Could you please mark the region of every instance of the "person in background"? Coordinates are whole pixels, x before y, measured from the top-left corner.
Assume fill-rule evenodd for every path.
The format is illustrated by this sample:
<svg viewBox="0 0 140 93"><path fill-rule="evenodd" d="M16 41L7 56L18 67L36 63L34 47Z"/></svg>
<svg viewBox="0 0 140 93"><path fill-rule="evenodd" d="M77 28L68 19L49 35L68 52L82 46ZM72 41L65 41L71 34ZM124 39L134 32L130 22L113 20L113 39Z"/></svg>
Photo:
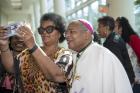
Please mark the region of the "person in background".
<svg viewBox="0 0 140 93"><path fill-rule="evenodd" d="M139 64L140 62L140 48L139 50L140 44L140 38L136 32L134 31L129 22L127 18L123 17L118 17L116 20L116 29L118 30L116 30L121 36L126 43L130 45L128 46L131 46L135 53L137 57L138 61Z"/></svg>
<svg viewBox="0 0 140 93"><path fill-rule="evenodd" d="M19 66L21 74L20 77L22 81L21 87L20 88L20 92L29 93L68 93L68 89L67 84L69 80L71 77L70 72L71 74L72 64L72 53L67 49L62 48L58 46L58 42L59 43L63 42L65 38L64 37L63 33L65 32L65 23L63 19L60 15L53 13L48 13L46 14L45 14L41 17L40 26L38 29L38 31L41 36L43 42L43 46L39 47L35 41L33 33L30 27L26 24L25 24L19 28L17 32L17 36L23 40L27 48L18 55L17 55L15 61L16 59L19 63L20 61ZM11 53L9 49L8 42L6 36L5 31L1 31L0 36L3 36L1 37L0 38L0 49L2 52L1 54L3 63L5 67L8 71L14 71L13 68L13 58ZM6 58L9 57L9 59Z"/></svg>
<svg viewBox="0 0 140 93"><path fill-rule="evenodd" d="M4 67L1 61L1 65L3 68L3 73L1 74L4 74L0 76L2 76L1 82L0 85L1 83L0 88L0 92L3 93L13 93L15 84L15 75L12 73L7 72ZM24 44L23 40L22 40L16 36L13 36L9 38L9 43L10 51L12 52L13 56L14 57L20 53L20 52L26 48L25 44ZM1 30L2 30L2 26L0 29Z"/></svg>
<svg viewBox="0 0 140 93"><path fill-rule="evenodd" d="M129 22L127 18L123 17L117 17L115 23L115 33L116 31L119 35L120 33L120 35L127 45L128 46L129 54L131 59L132 65L133 63L133 68L136 76L135 83L134 88L133 86L134 93L140 93L140 64L139 66L140 62L140 38L136 32L134 31Z"/></svg>
<svg viewBox="0 0 140 93"><path fill-rule="evenodd" d="M91 24L87 21L83 19L76 19L78 20L74 20L69 23L67 30L65 34L68 45L69 48L77 52L77 57L74 58L73 76L72 76L70 84L71 88L70 89L70 93L133 93L132 90L129 80L125 71L118 58L111 52L106 48L98 44L93 42L93 34L94 30Z"/></svg>
<svg viewBox="0 0 140 93"><path fill-rule="evenodd" d="M126 46L126 45L122 38L118 34L114 32L115 22L113 18L109 16L104 16L98 19L98 28L99 34L101 38L105 38L105 40L103 44L103 46L107 48L113 53L117 56L120 61L125 69L125 71L126 71L129 78L131 84L133 85L133 84L135 80L135 76L131 62L129 56Z"/></svg>

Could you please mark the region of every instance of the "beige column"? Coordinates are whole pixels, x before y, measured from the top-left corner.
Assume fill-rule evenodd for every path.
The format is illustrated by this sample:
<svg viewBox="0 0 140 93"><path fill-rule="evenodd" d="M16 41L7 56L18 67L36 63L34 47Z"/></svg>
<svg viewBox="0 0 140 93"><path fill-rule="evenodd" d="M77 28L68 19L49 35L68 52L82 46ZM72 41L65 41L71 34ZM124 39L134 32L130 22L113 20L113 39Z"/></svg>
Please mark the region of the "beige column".
<svg viewBox="0 0 140 93"><path fill-rule="evenodd" d="M32 4L29 9L31 18L31 23L30 21L33 32L35 32L36 28L35 21L35 15L34 11L33 4Z"/></svg>
<svg viewBox="0 0 140 93"><path fill-rule="evenodd" d="M47 13L47 0L39 0L40 2L40 10L42 16L44 13Z"/></svg>
<svg viewBox="0 0 140 93"><path fill-rule="evenodd" d="M36 0L33 4L33 8L35 20L35 34L34 32L36 41L39 45L42 45L42 41L40 35L38 33L37 29L40 25L39 26L40 22L41 15L40 12L40 5L39 0Z"/></svg>
<svg viewBox="0 0 140 93"><path fill-rule="evenodd" d="M107 2L109 5L109 10L108 15L109 15L115 18L119 16L123 16L128 18L130 22L130 23L134 29L135 27L135 23L134 8L134 0L107 0Z"/></svg>
<svg viewBox="0 0 140 93"><path fill-rule="evenodd" d="M8 22L8 17L3 11L2 12L0 8L0 25L6 25Z"/></svg>
<svg viewBox="0 0 140 93"><path fill-rule="evenodd" d="M54 5L54 12L64 17L64 19L66 15L65 12L65 0L53 0L53 5L54 3L53 7ZM65 40L63 43L59 44L59 46L67 48L67 42Z"/></svg>
<svg viewBox="0 0 140 93"><path fill-rule="evenodd" d="M61 15L61 16L65 17L66 16L65 13L65 0L53 0L54 8L54 12Z"/></svg>

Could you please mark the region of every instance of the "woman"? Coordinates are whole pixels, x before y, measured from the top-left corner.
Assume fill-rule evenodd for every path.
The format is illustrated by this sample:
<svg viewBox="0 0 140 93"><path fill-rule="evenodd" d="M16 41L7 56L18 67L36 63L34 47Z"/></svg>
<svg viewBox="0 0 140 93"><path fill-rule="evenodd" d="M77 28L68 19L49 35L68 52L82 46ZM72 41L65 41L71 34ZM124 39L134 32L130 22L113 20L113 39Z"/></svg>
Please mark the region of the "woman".
<svg viewBox="0 0 140 93"><path fill-rule="evenodd" d="M20 87L24 90L25 93L68 93L67 84L71 76L70 74L72 67L72 54L70 51L63 48L60 48L58 45L59 42L63 42L65 38L64 38L63 34L65 30L65 24L63 21L62 17L56 14L52 13L48 13L43 15L40 22L40 26L38 30L38 31L42 38L43 44L44 45L40 48L35 42L33 34L31 30L27 25L21 26L18 30L18 35L24 42L28 49L24 50L22 53L17 56L17 58L20 62L20 67L22 83L21 85L24 87ZM11 61L8 61L11 60L11 54L8 49L7 44L4 43L5 38L1 39L1 45L0 49L3 51L2 56L3 56L2 60L7 61L4 63L6 68L10 71L11 70L13 70L9 68L13 66L10 64L11 66L5 64ZM10 57L8 59L6 59L6 55Z"/></svg>
<svg viewBox="0 0 140 93"><path fill-rule="evenodd" d="M140 38L135 31L134 31L129 23L129 21L124 17L118 17L116 20L116 24L115 31L117 31L121 36L125 42L131 46L135 53L138 59L138 63L140 63L140 48L139 50L140 46Z"/></svg>
<svg viewBox="0 0 140 93"><path fill-rule="evenodd" d="M3 72L3 77L1 74L2 78L1 82L0 85L1 83L0 88L0 92L3 93L13 93L14 89L15 78L16 78L14 74L12 73L8 73L10 72L5 71L4 67L3 70L6 72ZM16 36L13 36L9 38L9 45L10 49L13 54L14 57L17 55L26 48L25 44L24 44L23 40L22 40ZM3 66L2 63L1 65Z"/></svg>
<svg viewBox="0 0 140 93"><path fill-rule="evenodd" d="M132 61L134 71L136 76L135 80L135 84L133 88L134 92L135 93L140 93L140 64L139 66L140 62L140 39L138 35L134 31L131 26L127 18L123 17L117 17L115 24L115 32L116 32L121 35L121 36L125 42L126 44L127 42L127 44L129 48L128 48L130 52L129 53L130 57Z"/></svg>

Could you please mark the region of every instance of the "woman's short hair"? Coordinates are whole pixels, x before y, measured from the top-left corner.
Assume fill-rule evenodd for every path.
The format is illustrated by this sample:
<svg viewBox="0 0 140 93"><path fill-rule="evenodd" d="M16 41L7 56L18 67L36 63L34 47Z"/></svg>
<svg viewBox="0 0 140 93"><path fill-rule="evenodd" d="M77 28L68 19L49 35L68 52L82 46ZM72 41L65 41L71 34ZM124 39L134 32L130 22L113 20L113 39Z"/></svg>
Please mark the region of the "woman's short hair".
<svg viewBox="0 0 140 93"><path fill-rule="evenodd" d="M66 30L66 25L65 27L66 24L62 16L59 15L54 13L47 13L45 14L41 17L40 24L41 25L43 21L48 21L48 20L53 22L59 32L60 32L61 36L59 40L60 44L61 43L65 40L64 33Z"/></svg>

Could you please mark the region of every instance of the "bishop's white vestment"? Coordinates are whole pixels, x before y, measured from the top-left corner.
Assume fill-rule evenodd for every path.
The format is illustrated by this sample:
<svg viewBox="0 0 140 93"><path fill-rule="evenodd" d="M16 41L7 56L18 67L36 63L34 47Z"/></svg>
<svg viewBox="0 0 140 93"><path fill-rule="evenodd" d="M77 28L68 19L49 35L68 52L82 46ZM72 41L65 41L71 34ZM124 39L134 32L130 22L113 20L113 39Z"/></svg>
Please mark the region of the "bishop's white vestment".
<svg viewBox="0 0 140 93"><path fill-rule="evenodd" d="M93 42L83 51L83 52L77 62L76 68L75 71L75 75L73 80L72 87L70 90L70 93L133 93L132 90L129 80L125 71L121 63L117 57L107 49Z"/></svg>

